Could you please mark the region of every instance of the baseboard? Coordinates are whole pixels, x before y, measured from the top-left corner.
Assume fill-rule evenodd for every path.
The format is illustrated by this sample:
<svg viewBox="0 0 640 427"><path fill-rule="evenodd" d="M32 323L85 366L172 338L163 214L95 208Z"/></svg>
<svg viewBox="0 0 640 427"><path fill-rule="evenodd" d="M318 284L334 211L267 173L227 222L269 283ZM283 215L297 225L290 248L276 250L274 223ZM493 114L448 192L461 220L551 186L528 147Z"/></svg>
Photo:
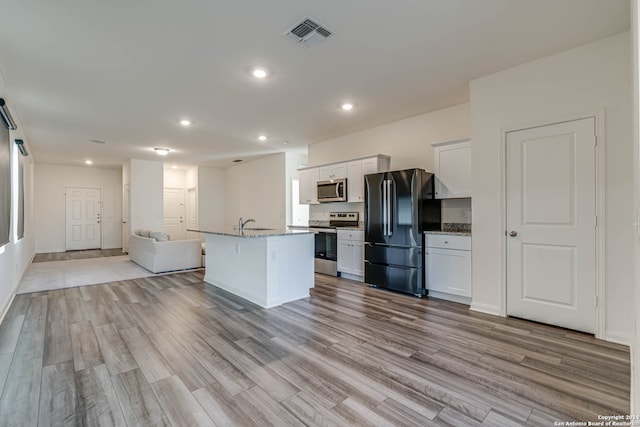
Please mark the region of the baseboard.
<svg viewBox="0 0 640 427"><path fill-rule="evenodd" d="M500 316L500 310L498 306L474 302L472 301L470 305L470 310L478 312L492 315L496 316Z"/></svg>
<svg viewBox="0 0 640 427"><path fill-rule="evenodd" d="M627 346L631 348L633 342L633 338L630 333L619 331L605 331L605 338L604 336L605 341L611 342Z"/></svg>

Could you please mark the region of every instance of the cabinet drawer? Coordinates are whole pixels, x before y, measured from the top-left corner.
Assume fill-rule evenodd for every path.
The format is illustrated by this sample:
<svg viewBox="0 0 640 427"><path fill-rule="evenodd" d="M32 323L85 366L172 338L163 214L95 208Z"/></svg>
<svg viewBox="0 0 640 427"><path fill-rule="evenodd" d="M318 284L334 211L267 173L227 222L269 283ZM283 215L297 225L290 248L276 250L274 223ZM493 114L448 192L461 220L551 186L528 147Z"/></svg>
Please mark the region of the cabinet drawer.
<svg viewBox="0 0 640 427"><path fill-rule="evenodd" d="M356 230L342 230L338 229L337 232L337 237L339 240L343 240L356 241L363 242L364 240L364 231Z"/></svg>
<svg viewBox="0 0 640 427"><path fill-rule="evenodd" d="M471 236L447 235L443 235L425 234L425 247L437 248L441 248L463 250L471 251Z"/></svg>

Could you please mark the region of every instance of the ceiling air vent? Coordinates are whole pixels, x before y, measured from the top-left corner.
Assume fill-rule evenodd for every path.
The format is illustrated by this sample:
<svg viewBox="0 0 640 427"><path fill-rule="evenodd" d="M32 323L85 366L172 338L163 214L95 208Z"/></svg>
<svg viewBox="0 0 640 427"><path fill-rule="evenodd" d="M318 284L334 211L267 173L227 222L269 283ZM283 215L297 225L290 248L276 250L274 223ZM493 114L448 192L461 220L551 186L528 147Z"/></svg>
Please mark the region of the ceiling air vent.
<svg viewBox="0 0 640 427"><path fill-rule="evenodd" d="M294 40L307 46L313 46L322 42L332 35L332 31L328 29L317 21L308 17L306 17L287 32L286 35Z"/></svg>

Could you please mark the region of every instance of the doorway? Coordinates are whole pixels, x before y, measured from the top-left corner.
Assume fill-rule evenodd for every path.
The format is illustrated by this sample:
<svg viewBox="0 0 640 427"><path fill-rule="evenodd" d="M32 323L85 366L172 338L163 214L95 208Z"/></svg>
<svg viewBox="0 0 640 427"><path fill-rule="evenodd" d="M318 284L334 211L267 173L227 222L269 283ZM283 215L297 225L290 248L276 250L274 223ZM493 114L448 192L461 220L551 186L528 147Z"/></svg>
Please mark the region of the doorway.
<svg viewBox="0 0 640 427"><path fill-rule="evenodd" d="M590 333L596 333L596 304L598 264L597 249L597 175L596 156L597 142L595 117L576 120L513 131L506 133L506 315L518 317Z"/></svg>
<svg viewBox="0 0 640 427"><path fill-rule="evenodd" d="M101 217L102 206L101 197L101 189L92 188L65 187L65 250L75 250L100 249L102 232Z"/></svg>

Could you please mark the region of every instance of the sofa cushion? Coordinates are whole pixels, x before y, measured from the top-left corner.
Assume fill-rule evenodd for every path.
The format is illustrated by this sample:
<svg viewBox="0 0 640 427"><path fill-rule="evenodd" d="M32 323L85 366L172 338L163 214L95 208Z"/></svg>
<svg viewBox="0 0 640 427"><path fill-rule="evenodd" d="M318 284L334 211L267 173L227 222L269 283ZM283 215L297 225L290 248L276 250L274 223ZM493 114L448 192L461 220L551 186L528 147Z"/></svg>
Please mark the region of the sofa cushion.
<svg viewBox="0 0 640 427"><path fill-rule="evenodd" d="M152 232L148 229L139 229L134 232L134 233L139 236L144 237L150 237L150 232Z"/></svg>
<svg viewBox="0 0 640 427"><path fill-rule="evenodd" d="M166 233L159 231L153 231L149 233L149 237L154 239L158 242L165 242L169 241L169 235Z"/></svg>

